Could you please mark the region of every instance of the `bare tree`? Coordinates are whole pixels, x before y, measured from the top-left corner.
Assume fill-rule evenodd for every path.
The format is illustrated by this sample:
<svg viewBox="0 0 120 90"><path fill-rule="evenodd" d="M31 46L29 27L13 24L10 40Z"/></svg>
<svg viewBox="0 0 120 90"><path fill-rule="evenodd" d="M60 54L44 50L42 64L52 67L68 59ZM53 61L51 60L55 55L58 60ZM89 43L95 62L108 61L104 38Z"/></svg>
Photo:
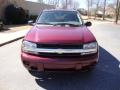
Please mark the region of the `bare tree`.
<svg viewBox="0 0 120 90"><path fill-rule="evenodd" d="M98 11L99 7L100 0L98 0L94 3L96 4L95 14L95 18L93 19L96 19L96 15Z"/></svg>
<svg viewBox="0 0 120 90"><path fill-rule="evenodd" d="M88 13L88 18L91 18L91 10L93 5L93 1L95 0L87 0Z"/></svg>
<svg viewBox="0 0 120 90"><path fill-rule="evenodd" d="M75 9L79 8L79 2L76 0L43 0L47 3L45 4L50 4L54 5L59 6L59 4L62 4L62 7L60 8L70 8ZM38 0L40 1L42 0Z"/></svg>
<svg viewBox="0 0 120 90"><path fill-rule="evenodd" d="M78 9L80 4L76 1L75 0L73 5L74 9Z"/></svg>
<svg viewBox="0 0 120 90"><path fill-rule="evenodd" d="M66 9L68 6L68 0L66 0Z"/></svg>
<svg viewBox="0 0 120 90"><path fill-rule="evenodd" d="M56 5L57 0L44 0L44 1L47 5L48 4ZM39 0L39 1L43 1L43 0Z"/></svg>
<svg viewBox="0 0 120 90"><path fill-rule="evenodd" d="M116 15L115 22L117 25L119 17L119 12L120 4L119 0L117 0L116 7Z"/></svg>
<svg viewBox="0 0 120 90"><path fill-rule="evenodd" d="M92 15L92 10L94 2L94 0L90 0L90 18Z"/></svg>
<svg viewBox="0 0 120 90"><path fill-rule="evenodd" d="M87 13L89 19L90 17L90 0L87 0L87 5L88 9Z"/></svg>
<svg viewBox="0 0 120 90"><path fill-rule="evenodd" d="M103 13L103 20L105 20L105 16L106 10L106 4L107 0L104 0L104 4Z"/></svg>
<svg viewBox="0 0 120 90"><path fill-rule="evenodd" d="M43 3L43 0L38 0L38 2Z"/></svg>
<svg viewBox="0 0 120 90"><path fill-rule="evenodd" d="M68 0L67 4L68 6L69 9L70 7L73 8L73 0Z"/></svg>

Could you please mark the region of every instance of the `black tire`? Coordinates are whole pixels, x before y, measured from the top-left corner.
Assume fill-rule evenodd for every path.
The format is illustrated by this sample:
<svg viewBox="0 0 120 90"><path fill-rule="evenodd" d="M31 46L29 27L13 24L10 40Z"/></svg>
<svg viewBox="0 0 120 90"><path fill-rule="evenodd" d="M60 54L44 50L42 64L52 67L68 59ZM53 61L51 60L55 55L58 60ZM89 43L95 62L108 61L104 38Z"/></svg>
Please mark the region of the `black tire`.
<svg viewBox="0 0 120 90"><path fill-rule="evenodd" d="M96 67L96 65L91 65L93 66L88 66L80 70L82 72L92 72Z"/></svg>
<svg viewBox="0 0 120 90"><path fill-rule="evenodd" d="M43 71L38 71L28 70L28 71L32 76L40 78L38 77L40 77L44 74L46 73Z"/></svg>

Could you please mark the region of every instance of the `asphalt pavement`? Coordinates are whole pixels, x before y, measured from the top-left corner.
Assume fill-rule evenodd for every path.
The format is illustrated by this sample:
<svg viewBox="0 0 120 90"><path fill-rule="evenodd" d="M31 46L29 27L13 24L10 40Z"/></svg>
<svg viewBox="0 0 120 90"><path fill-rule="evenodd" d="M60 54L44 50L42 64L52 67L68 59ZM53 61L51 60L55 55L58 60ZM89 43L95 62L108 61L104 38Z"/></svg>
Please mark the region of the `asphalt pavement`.
<svg viewBox="0 0 120 90"><path fill-rule="evenodd" d="M99 62L96 67L93 71L85 72L47 72L43 74L36 73L36 75L39 77L34 77L26 70L22 64L20 57L20 52L21 42L22 40L17 41L7 45L0 47L0 90L120 90L120 66L119 68L120 60L120 56L119 58L120 52L120 35L119 37L120 31L120 26L108 23L93 23L93 26L90 28L93 33L96 37L100 46L100 53Z"/></svg>

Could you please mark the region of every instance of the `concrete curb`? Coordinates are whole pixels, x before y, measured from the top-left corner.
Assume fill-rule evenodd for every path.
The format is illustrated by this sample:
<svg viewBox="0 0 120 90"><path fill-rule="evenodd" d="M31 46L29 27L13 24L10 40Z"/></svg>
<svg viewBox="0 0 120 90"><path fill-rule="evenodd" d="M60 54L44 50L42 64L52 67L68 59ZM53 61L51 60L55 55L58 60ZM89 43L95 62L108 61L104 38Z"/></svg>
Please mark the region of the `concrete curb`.
<svg viewBox="0 0 120 90"><path fill-rule="evenodd" d="M16 38L12 40L10 40L0 44L0 48L1 47L5 45L13 42L21 39L25 37L23 36Z"/></svg>

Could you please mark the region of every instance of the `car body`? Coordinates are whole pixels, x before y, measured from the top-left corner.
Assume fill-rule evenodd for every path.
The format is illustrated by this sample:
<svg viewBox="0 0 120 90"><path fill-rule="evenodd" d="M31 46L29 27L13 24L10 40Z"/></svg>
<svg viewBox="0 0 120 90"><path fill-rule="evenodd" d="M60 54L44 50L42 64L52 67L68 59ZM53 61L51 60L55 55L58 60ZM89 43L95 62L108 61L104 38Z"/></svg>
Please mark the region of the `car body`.
<svg viewBox="0 0 120 90"><path fill-rule="evenodd" d="M35 24L34 25L24 38L22 44L21 58L24 65L28 70L44 71L51 70L79 70L88 67L96 65L96 64L98 61L99 53L98 44L95 38L88 28L86 27L91 25L91 23L90 22L84 23L78 12L74 10L60 10L54 9L56 10L44 10L38 17Z"/></svg>

